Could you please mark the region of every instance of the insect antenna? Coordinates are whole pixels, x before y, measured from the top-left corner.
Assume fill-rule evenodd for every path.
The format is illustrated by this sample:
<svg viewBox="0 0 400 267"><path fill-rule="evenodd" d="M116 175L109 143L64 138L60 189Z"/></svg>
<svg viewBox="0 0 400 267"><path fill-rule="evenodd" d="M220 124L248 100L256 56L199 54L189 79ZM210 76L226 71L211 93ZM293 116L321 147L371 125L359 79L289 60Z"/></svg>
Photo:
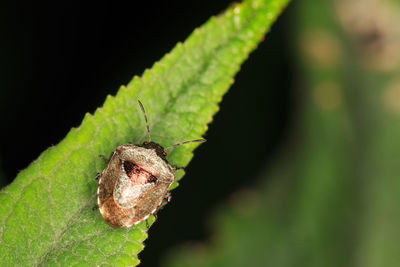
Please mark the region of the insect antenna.
<svg viewBox="0 0 400 267"><path fill-rule="evenodd" d="M144 108L143 105L139 99L138 102L142 111L144 115L146 126L149 138L148 142L151 142L151 137L148 121L147 116Z"/></svg>
<svg viewBox="0 0 400 267"><path fill-rule="evenodd" d="M195 139L197 140L192 140L188 141L180 142L171 146L166 147L165 150L168 149L178 146L185 144L197 142L206 142L206 139Z"/></svg>

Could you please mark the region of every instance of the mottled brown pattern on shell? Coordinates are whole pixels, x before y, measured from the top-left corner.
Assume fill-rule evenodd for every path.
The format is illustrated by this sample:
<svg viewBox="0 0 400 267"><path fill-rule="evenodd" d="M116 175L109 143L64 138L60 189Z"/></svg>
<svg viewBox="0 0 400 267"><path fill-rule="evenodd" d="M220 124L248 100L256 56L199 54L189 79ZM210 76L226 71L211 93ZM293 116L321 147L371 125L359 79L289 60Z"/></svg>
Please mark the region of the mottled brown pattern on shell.
<svg viewBox="0 0 400 267"><path fill-rule="evenodd" d="M136 223L141 221L154 212L161 203L165 194L169 187L169 184L161 183L149 190L138 200L137 205L133 208L127 209L119 208L114 201L112 196L107 199L102 203L101 210L102 215L105 221L112 226L118 228L130 226Z"/></svg>
<svg viewBox="0 0 400 267"><path fill-rule="evenodd" d="M118 207L114 201L113 197L111 196L103 203L102 204L101 212L104 219L108 224L116 228L120 228L128 226L133 225L135 220L137 221L137 217L134 216L135 212L134 208L128 209L122 209Z"/></svg>
<svg viewBox="0 0 400 267"><path fill-rule="evenodd" d="M147 191L144 195L140 198L136 207L136 212L135 217L139 218L143 218L148 215L149 212L153 213L161 203L170 185L170 184L159 182L157 182L156 186Z"/></svg>
<svg viewBox="0 0 400 267"><path fill-rule="evenodd" d="M106 222L112 226L118 228L131 226L147 218L150 214L154 212L161 203L170 185L174 180L174 175L172 167L157 156L156 152L152 149L148 149L131 145L122 145L117 147L107 166L101 174L98 193L98 202L101 214ZM134 207L125 209L119 207L114 200L113 194L118 177L120 177L121 166L124 161L130 161L149 172L157 178L156 185L147 191L137 199L137 203Z"/></svg>
<svg viewBox="0 0 400 267"><path fill-rule="evenodd" d="M119 166L121 165L121 161L118 156L114 152L107 166L103 171L101 174L99 183L98 192L98 203L101 210L102 204L104 202L109 198L113 196L113 193L117 177L119 177L120 173L120 169Z"/></svg>

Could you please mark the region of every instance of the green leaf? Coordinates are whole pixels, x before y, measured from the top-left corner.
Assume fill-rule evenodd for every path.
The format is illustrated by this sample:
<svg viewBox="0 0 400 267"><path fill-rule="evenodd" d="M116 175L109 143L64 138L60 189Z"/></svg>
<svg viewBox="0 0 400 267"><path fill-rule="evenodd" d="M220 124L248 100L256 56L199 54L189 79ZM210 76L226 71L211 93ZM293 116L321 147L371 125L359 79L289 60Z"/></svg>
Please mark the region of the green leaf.
<svg viewBox="0 0 400 267"><path fill-rule="evenodd" d="M117 145L124 143L141 143L147 138L143 116L137 104L137 98L142 101L147 111L153 140L165 147L183 140L198 138L206 132L208 124L218 109L218 104L231 84L241 64L256 46L286 4L289 0L249 0L237 5L233 5L222 14L209 20L205 25L195 30L183 44L179 44L150 69L145 71L141 78L136 77L126 86L122 86L115 97L108 96L103 107L98 109L94 115L86 114L80 127L71 130L59 144L46 150L27 168L19 173L14 182L0 192L0 266L77 265L134 265L139 263L137 255L144 247L142 243L148 236L145 222L127 229L113 229L104 222L99 212L93 212L92 208L96 203L97 184L94 178L97 172L101 172L106 165L97 155L109 155ZM189 144L170 151L168 158L171 164L179 166L186 166L192 157L192 151L199 144ZM177 181L184 175L182 171L177 174ZM177 186L177 182L171 186Z"/></svg>

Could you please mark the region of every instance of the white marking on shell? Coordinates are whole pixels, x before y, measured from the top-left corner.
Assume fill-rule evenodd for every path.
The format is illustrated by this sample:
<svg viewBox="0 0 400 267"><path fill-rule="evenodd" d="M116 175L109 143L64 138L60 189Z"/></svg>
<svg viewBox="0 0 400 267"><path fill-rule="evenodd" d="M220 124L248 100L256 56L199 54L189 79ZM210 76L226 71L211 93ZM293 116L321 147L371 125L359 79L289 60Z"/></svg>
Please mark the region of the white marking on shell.
<svg viewBox="0 0 400 267"><path fill-rule="evenodd" d="M122 162L127 161L131 162L156 177L158 181L170 184L174 181L174 175L173 168L160 157L156 154L155 150L127 144L117 147L118 155ZM152 183L140 184L132 184L130 177L125 173L124 166L123 162L120 166L120 175L115 184L113 194L114 200L118 207L126 209L135 206L140 197L156 185Z"/></svg>
<svg viewBox="0 0 400 267"><path fill-rule="evenodd" d="M174 175L173 168L161 158L157 155L154 149L150 149L142 147L131 145L121 145L119 150L120 152L119 156L123 161L127 160L132 162L147 171L153 175L159 180L163 182L172 183L174 179Z"/></svg>
<svg viewBox="0 0 400 267"><path fill-rule="evenodd" d="M129 225L124 226L126 227L130 227L134 225L136 225L149 218L149 216L155 211L155 209L152 213L146 216L134 223Z"/></svg>
<svg viewBox="0 0 400 267"><path fill-rule="evenodd" d="M100 184L102 180L102 178L100 178L99 181L97 191L97 202L100 209L100 200L99 196L100 188ZM102 212L101 213L102 215Z"/></svg>
<svg viewBox="0 0 400 267"><path fill-rule="evenodd" d="M149 216L148 214L147 216L146 216L132 224L126 226L126 227L130 227L134 225L136 225L147 219Z"/></svg>
<svg viewBox="0 0 400 267"><path fill-rule="evenodd" d="M99 183L97 190L97 195L99 195L100 190L100 186L101 180L100 178Z"/></svg>
<svg viewBox="0 0 400 267"><path fill-rule="evenodd" d="M150 189L156 185L153 183L140 184L136 184L132 183L131 179L126 173L124 169L124 164L121 164L120 169L120 176L116 182L114 188L113 194L114 200L118 207L125 209L131 208L137 204L137 200L145 193ZM138 175L137 173L133 175Z"/></svg>

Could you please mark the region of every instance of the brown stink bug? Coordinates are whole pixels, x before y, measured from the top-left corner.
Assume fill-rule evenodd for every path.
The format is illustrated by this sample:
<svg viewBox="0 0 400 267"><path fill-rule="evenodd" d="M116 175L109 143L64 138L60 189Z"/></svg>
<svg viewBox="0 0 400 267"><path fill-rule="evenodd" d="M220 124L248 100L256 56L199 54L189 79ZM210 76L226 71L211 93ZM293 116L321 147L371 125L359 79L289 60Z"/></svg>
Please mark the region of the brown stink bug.
<svg viewBox="0 0 400 267"><path fill-rule="evenodd" d="M151 140L150 130L146 114L142 102L138 101L145 119L149 140L140 145L125 144L118 146L112 154L105 169L101 172L97 191L98 199L98 205L102 216L107 223L116 228L129 227L145 220L159 208L167 195L169 187L175 178L175 168L169 164L166 158L167 155L164 148ZM197 139L176 144L171 147L193 142L204 142L204 139Z"/></svg>

